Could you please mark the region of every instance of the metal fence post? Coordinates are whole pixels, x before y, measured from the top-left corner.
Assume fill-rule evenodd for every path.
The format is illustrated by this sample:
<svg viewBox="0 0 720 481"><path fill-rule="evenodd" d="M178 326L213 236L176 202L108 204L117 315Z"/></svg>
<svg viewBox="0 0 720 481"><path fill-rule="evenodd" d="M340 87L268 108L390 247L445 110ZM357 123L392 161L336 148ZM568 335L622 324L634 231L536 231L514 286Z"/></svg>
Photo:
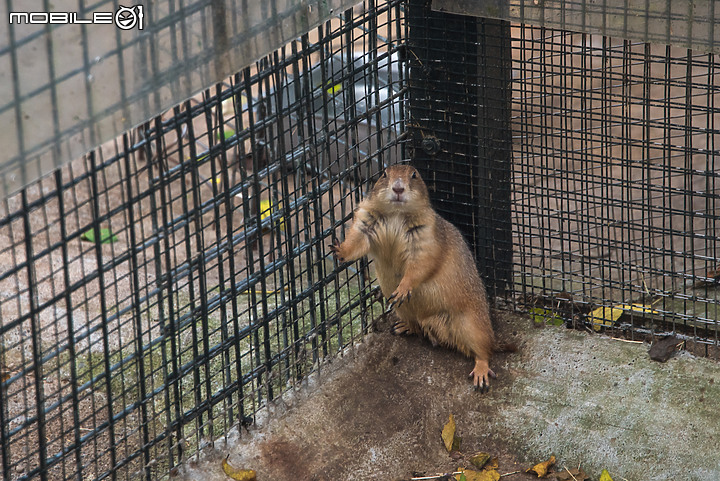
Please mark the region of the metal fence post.
<svg viewBox="0 0 720 481"><path fill-rule="evenodd" d="M512 275L511 178L512 142L510 121L511 103L510 87L511 65L510 22L436 12L423 0L411 0L408 14L410 78L409 156L428 183L433 204L439 213L458 227L471 245L479 269L491 296L504 295L510 286Z"/></svg>

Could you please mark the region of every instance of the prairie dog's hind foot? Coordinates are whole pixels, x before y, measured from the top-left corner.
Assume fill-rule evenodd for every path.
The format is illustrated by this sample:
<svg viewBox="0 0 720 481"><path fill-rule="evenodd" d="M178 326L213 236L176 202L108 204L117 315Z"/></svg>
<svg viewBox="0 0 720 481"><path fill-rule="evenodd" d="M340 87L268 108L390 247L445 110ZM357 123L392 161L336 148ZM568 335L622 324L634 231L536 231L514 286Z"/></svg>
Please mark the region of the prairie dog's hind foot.
<svg viewBox="0 0 720 481"><path fill-rule="evenodd" d="M475 390L479 390L482 394L489 391L489 378L496 378L496 375L489 367L488 361L484 360L476 359L474 368L469 375L473 377L473 383Z"/></svg>
<svg viewBox="0 0 720 481"><path fill-rule="evenodd" d="M393 335L404 336L415 334L415 332L410 323L402 320L398 320L400 321L395 322L391 328L391 332Z"/></svg>

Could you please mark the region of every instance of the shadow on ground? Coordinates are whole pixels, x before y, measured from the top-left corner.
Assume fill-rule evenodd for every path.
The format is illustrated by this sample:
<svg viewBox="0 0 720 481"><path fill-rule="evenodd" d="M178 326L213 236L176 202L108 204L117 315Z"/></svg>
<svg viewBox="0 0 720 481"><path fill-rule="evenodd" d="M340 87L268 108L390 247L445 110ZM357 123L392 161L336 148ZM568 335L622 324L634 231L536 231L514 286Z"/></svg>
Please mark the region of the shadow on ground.
<svg viewBox="0 0 720 481"><path fill-rule="evenodd" d="M226 480L220 462L227 454L232 465L257 470L257 480L408 480L414 472L434 474L469 465L468 457L481 450L498 457L500 474L522 470L554 454L560 466L581 467L596 481L604 468L617 480L720 480L720 457L716 448L720 440L720 418L717 414L720 395L720 364L682 353L663 365L648 359L647 344L630 343L601 336L553 327L535 328L530 320L514 313L501 313L498 323L502 339L517 343L519 352L499 354L492 363L498 376L487 395L474 392L467 376L473 367L470 360L417 338L392 337L384 326L343 359L337 359L304 387L274 404L249 432L235 433L184 467L179 480ZM450 459L439 434L450 413L455 417L465 459ZM529 474L519 473L500 478L509 481L532 479Z"/></svg>

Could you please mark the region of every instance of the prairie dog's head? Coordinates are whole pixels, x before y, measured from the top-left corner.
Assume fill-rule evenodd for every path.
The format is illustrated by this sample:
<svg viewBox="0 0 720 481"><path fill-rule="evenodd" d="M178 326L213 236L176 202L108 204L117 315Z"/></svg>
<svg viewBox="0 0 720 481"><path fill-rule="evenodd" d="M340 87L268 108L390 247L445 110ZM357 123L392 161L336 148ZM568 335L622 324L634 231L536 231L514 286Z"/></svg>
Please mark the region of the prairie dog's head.
<svg viewBox="0 0 720 481"><path fill-rule="evenodd" d="M413 167L409 165L394 165L386 168L373 188L372 195L373 200L394 209L409 210L425 207L429 202L427 187L417 170Z"/></svg>

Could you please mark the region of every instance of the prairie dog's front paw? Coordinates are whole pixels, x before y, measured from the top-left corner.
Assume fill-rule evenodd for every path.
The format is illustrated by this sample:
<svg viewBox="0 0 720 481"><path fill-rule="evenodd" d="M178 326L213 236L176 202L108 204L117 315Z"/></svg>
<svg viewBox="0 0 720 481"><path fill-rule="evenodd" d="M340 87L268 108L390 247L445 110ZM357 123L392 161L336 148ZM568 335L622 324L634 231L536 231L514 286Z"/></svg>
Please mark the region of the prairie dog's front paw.
<svg viewBox="0 0 720 481"><path fill-rule="evenodd" d="M334 239L332 244L328 246L330 250L333 254L336 259L340 262L345 262L346 255L345 255L343 247L344 243L341 244L337 239Z"/></svg>
<svg viewBox="0 0 720 481"><path fill-rule="evenodd" d="M401 305L405 302L409 301L411 297L412 290L401 283L398 287L388 299L390 301L389 308L399 307Z"/></svg>

